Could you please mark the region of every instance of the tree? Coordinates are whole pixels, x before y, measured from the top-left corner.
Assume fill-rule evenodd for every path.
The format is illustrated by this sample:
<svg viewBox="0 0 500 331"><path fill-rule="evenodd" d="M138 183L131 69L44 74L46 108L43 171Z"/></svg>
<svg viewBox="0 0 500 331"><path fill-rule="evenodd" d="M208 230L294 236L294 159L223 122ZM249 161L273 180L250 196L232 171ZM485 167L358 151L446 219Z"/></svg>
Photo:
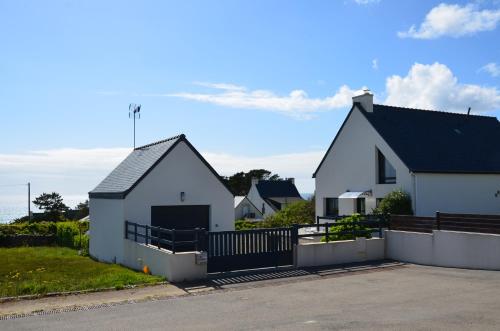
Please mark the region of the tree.
<svg viewBox="0 0 500 331"><path fill-rule="evenodd" d="M388 194L383 198L378 207L374 210L374 214L389 215L413 215L412 203L410 195L406 192L401 189L398 189Z"/></svg>
<svg viewBox="0 0 500 331"><path fill-rule="evenodd" d="M89 201L88 199L83 202L81 202L78 204L77 205L75 209L76 209L76 213L75 215L76 219L81 219L89 215Z"/></svg>
<svg viewBox="0 0 500 331"><path fill-rule="evenodd" d="M62 196L59 193L53 192L51 193L43 193L34 200L33 202L39 209L44 210L44 218L48 221L58 221L62 219L62 213L70 209L64 204Z"/></svg>
<svg viewBox="0 0 500 331"><path fill-rule="evenodd" d="M239 172L233 175L223 178L231 190L235 195L246 195L251 187L251 182L252 178L256 178L266 180L282 180L278 174L272 174L272 172L264 169L254 169L247 172Z"/></svg>

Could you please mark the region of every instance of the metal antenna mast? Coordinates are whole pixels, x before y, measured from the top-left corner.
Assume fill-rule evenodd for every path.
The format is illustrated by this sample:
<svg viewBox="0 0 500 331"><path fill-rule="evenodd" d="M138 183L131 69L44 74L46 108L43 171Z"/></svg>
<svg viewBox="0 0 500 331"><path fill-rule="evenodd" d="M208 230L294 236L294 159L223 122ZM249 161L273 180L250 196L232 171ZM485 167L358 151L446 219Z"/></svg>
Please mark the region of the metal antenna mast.
<svg viewBox="0 0 500 331"><path fill-rule="evenodd" d="M129 106L129 118L132 118L133 116L133 124L134 122L133 131L134 149L135 149L136 144L135 133L136 123L135 125L136 120L136 116L139 120L140 118L140 113L141 105L137 105L133 103L132 102Z"/></svg>

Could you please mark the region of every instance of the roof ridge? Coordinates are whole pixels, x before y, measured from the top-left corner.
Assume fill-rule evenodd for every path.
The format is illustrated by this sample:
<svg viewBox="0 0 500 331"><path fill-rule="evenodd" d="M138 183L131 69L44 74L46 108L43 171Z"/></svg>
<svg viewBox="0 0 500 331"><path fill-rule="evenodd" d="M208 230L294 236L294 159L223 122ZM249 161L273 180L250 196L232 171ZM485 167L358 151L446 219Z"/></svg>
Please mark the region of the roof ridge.
<svg viewBox="0 0 500 331"><path fill-rule="evenodd" d="M181 134L168 138L158 141L148 144L138 147L137 147L133 150L138 150L142 149L156 145L169 141L176 139L183 138L185 138L185 134Z"/></svg>
<svg viewBox="0 0 500 331"><path fill-rule="evenodd" d="M374 104L374 106L379 106L400 109L412 111L426 111L440 113L452 115L465 116L469 116L485 118L492 118L496 119L496 117L495 116L491 116L481 115L461 113L445 111L437 110L433 109L413 108L409 107L397 106L382 104Z"/></svg>

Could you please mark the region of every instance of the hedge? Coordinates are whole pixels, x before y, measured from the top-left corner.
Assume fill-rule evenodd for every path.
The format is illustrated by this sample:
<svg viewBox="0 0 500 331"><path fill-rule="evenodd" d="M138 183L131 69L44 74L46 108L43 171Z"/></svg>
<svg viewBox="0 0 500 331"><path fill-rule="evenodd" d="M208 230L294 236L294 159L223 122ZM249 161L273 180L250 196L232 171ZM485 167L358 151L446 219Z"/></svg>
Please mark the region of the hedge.
<svg viewBox="0 0 500 331"><path fill-rule="evenodd" d="M0 246L20 246L31 245L35 246L40 245L44 245L51 243L70 248L81 249L83 254L88 254L88 235L84 234L89 230L89 222L84 221L82 222L69 221L67 222L48 222L30 223L4 224L0 225ZM82 239L80 243L80 230ZM26 240L29 236L30 240ZM39 236L39 240L35 239Z"/></svg>

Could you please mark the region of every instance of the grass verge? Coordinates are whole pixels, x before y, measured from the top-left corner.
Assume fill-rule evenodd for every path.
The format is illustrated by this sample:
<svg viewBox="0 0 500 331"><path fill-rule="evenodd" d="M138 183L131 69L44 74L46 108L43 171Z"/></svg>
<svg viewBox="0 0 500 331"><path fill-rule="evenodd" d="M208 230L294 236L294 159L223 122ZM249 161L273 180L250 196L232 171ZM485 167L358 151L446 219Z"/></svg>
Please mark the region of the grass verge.
<svg viewBox="0 0 500 331"><path fill-rule="evenodd" d="M50 293L55 292L76 291L106 288L115 288L119 289L129 285L146 284L156 283L165 280L161 277L148 275L128 269L118 265L101 263L84 256L79 256L77 251L69 248L59 247L23 247L19 248L0 248L0 297L4 297Z"/></svg>

